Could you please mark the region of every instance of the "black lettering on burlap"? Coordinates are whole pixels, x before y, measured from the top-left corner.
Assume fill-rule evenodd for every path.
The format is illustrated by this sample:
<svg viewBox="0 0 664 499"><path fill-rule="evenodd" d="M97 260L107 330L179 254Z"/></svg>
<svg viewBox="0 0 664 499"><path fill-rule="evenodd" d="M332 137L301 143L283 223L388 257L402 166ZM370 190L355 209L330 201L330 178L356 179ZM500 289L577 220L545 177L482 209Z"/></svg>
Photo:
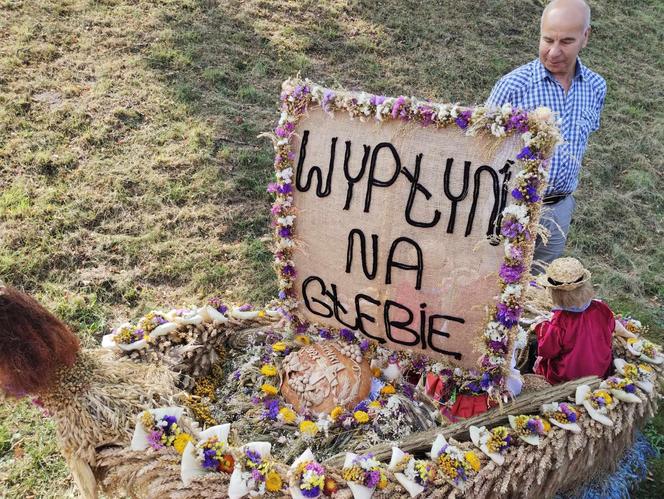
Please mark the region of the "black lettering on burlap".
<svg viewBox="0 0 664 499"><path fill-rule="evenodd" d="M416 194L418 191L422 192L428 201L431 197L431 193L419 184L419 180L421 165L423 154L418 154L416 157L414 174L411 175L409 171L406 168L402 168L402 172L408 179L411 183L411 186L405 210L405 217L407 222L412 226L425 228L434 227L439 222L441 215L440 211L435 209L432 221L428 222L421 222L414 220L411 216L411 212L415 199Z"/></svg>
<svg viewBox="0 0 664 499"><path fill-rule="evenodd" d="M388 187L395 183L401 170L401 160L395 147L390 143L382 142L375 147L372 154L371 159L367 184L367 189L365 199L364 212L368 213L370 209L373 187ZM379 180L375 178L375 172L378 154L382 148L388 148L392 154L395 162L395 170L389 180Z"/></svg>
<svg viewBox="0 0 664 499"><path fill-rule="evenodd" d="M444 192L447 198L452 202L450 211L450 215L446 232L451 234L454 230L458 202L462 201L467 195L469 184L469 173L471 162L466 160L464 163L464 167L461 193L457 196L453 195L450 190L450 182L451 170L454 160L453 158L448 158L446 164L443 182Z"/></svg>
<svg viewBox="0 0 664 499"><path fill-rule="evenodd" d="M377 272L378 254L378 235L372 233L372 253L371 270L368 269L367 257L366 238L363 232L359 229L352 229L348 236L347 254L345 272L347 273L351 273L355 235L359 236L360 246L360 252L363 272L366 278L372 281L375 277Z"/></svg>
<svg viewBox="0 0 664 499"><path fill-rule="evenodd" d="M475 214L480 191L480 187L481 173L485 171L491 175L494 198L494 202L490 217L486 234L487 236L491 236L494 231L495 223L497 217L500 200L498 175L493 168L487 165L482 165L474 172L474 181L473 198L465 232L466 237L471 233L474 221Z"/></svg>
<svg viewBox="0 0 664 499"><path fill-rule="evenodd" d="M306 156L306 151L309 135L309 130L305 130L301 142L298 162L296 172L296 186L299 191L306 192L310 189L314 175L317 177L316 186L316 195L321 198L329 196L331 192L332 184L332 178L334 167L337 137L332 138L331 144L329 168L327 174L324 188L322 188L322 169L318 166L312 166L307 175L306 183L302 183L303 166Z"/></svg>
<svg viewBox="0 0 664 499"><path fill-rule="evenodd" d="M413 240L407 237L399 237L392 243L388 257L385 284L391 284L392 267L394 267L405 270L414 270L417 272L415 289L420 291L424 264L423 261L423 255L422 250L418 244ZM401 243L406 243L412 246L416 250L417 258L417 264L410 264L394 261L394 255L397 248Z"/></svg>
<svg viewBox="0 0 664 499"><path fill-rule="evenodd" d="M346 145L343 171L344 169L344 175L348 183L345 203L343 209L348 211L349 209L352 198L354 184L358 182L363 177L369 157L369 155L371 148L367 145L363 145L364 151L360 170L354 177L350 174L349 165L351 146L351 141L346 141Z"/></svg>

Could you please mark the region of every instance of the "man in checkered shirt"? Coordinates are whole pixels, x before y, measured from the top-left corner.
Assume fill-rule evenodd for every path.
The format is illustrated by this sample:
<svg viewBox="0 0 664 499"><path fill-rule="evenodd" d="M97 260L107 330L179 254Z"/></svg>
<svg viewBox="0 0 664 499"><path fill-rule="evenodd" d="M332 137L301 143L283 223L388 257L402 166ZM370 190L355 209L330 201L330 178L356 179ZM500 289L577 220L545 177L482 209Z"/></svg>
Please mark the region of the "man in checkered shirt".
<svg viewBox="0 0 664 499"><path fill-rule="evenodd" d="M541 31L539 47L539 58L514 70L500 79L494 87L487 101L488 106L501 106L506 103L529 110L542 106L552 109L558 116L564 143L558 146L550 163L548 186L544 195L544 208L541 222L549 231L551 235L546 245L538 241L533 259L549 263L563 254L566 238L575 205L575 201L572 195L577 187L582 158L586 148L589 135L598 129L606 92L606 84L603 78L583 65L578 57L579 52L587 45L590 29L590 7L582 0L553 0L544 10L541 20Z"/></svg>

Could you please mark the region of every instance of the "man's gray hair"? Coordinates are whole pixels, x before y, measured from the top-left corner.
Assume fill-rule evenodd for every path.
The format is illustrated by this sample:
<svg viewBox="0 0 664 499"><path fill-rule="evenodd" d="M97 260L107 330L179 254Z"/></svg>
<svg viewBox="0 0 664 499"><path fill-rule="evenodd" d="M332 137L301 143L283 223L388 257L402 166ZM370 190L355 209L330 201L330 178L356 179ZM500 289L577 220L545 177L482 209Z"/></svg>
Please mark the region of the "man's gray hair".
<svg viewBox="0 0 664 499"><path fill-rule="evenodd" d="M558 6L558 4L568 5L572 5L576 4L579 8L583 9L585 17L584 24L584 30L590 28L591 18L591 11L590 7L585 0L553 0L546 5L542 14L541 23L545 15L550 11Z"/></svg>

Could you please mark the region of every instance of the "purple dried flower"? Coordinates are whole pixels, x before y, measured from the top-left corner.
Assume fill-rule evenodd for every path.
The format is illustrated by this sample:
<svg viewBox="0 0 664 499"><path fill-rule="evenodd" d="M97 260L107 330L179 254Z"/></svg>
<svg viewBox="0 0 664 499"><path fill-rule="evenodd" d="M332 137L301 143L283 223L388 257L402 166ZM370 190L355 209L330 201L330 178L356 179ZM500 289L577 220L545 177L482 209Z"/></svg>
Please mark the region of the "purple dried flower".
<svg viewBox="0 0 664 499"><path fill-rule="evenodd" d="M412 400L414 398L415 392L415 385L413 385L409 383L404 383L402 386L402 391L404 395L408 398Z"/></svg>
<svg viewBox="0 0 664 499"><path fill-rule="evenodd" d="M147 438L148 444L155 450L159 450L165 446L161 443L161 438L164 433L160 430L153 430L148 434Z"/></svg>
<svg viewBox="0 0 664 499"><path fill-rule="evenodd" d="M277 127L275 130L275 133L278 137L283 138L288 137L289 133L288 132L285 128L281 127Z"/></svg>
<svg viewBox="0 0 664 499"><path fill-rule="evenodd" d="M407 119L407 114L405 108L404 110L405 100L406 100L404 96L399 96L393 104L392 111L392 119L396 119L400 117L403 119L405 116ZM404 113L406 113L405 115L404 117Z"/></svg>
<svg viewBox="0 0 664 499"><path fill-rule="evenodd" d="M367 339L362 339L360 342L360 351L363 353L367 351L369 347L369 340Z"/></svg>
<svg viewBox="0 0 664 499"><path fill-rule="evenodd" d="M516 238L520 234L524 232L525 227L521 224L515 219L511 217L504 219L502 223L501 230L501 234L506 237L511 239Z"/></svg>
<svg viewBox="0 0 664 499"><path fill-rule="evenodd" d="M509 120L505 129L510 130L515 129L520 133L524 133L529 130L528 123L528 119L527 114L523 113L515 113Z"/></svg>
<svg viewBox="0 0 664 499"><path fill-rule="evenodd" d="M369 488L374 488L379 484L380 480L380 472L378 471L368 471L365 476L364 485Z"/></svg>
<svg viewBox="0 0 664 499"><path fill-rule="evenodd" d="M369 401L365 400L357 404L353 410L353 412L361 411L366 412L368 411L368 402Z"/></svg>
<svg viewBox="0 0 664 499"><path fill-rule="evenodd" d="M504 282L509 284L518 282L525 269L521 264L513 265L507 265L506 263L502 263L500 268L499 275Z"/></svg>
<svg viewBox="0 0 664 499"><path fill-rule="evenodd" d="M489 373L485 372L482 376L481 380L480 381L480 386L482 390L486 391L490 388L491 384L491 377Z"/></svg>
<svg viewBox="0 0 664 499"><path fill-rule="evenodd" d="M521 307L511 308L506 305L500 302L497 306L496 319L502 324L506 327L510 328L517 324L522 311Z"/></svg>
<svg viewBox="0 0 664 499"><path fill-rule="evenodd" d="M280 290L278 294L279 299L283 300L286 299L286 292L284 290Z"/></svg>
<svg viewBox="0 0 664 499"><path fill-rule="evenodd" d="M205 449L203 454L204 459L202 465L204 468L216 471L219 465L219 460L216 459L216 451L213 449Z"/></svg>
<svg viewBox="0 0 664 499"><path fill-rule="evenodd" d="M328 90L325 90L322 102L322 106L324 111L326 112L330 112L332 110L331 106L334 101L336 97L336 95L332 90L326 89Z"/></svg>
<svg viewBox="0 0 664 499"><path fill-rule="evenodd" d="M245 454L247 459L256 465L260 464L262 461L262 459L259 453L255 451L248 449Z"/></svg>
<svg viewBox="0 0 664 499"><path fill-rule="evenodd" d="M301 492L303 496L313 498L315 498L319 496L321 492L319 486L315 486L309 489L301 488L300 487L300 492Z"/></svg>
<svg viewBox="0 0 664 499"><path fill-rule="evenodd" d="M262 415L263 419L276 420L279 413L279 404L278 400L274 399L269 399L264 402L265 410Z"/></svg>
<svg viewBox="0 0 664 499"><path fill-rule="evenodd" d="M342 328L339 333L341 338L346 341L349 342L355 341L356 337L352 331L346 328Z"/></svg>
<svg viewBox="0 0 664 499"><path fill-rule="evenodd" d="M286 183L278 186L277 191L280 194L287 194L292 192L292 186L290 183Z"/></svg>
<svg viewBox="0 0 664 499"><path fill-rule="evenodd" d="M381 104L386 100L386 96L382 96L372 95L369 100L370 104L370 105L377 106Z"/></svg>
<svg viewBox="0 0 664 499"><path fill-rule="evenodd" d="M319 334L322 339L329 340L333 338L333 336L331 332L328 329L322 328L320 329L319 330Z"/></svg>
<svg viewBox="0 0 664 499"><path fill-rule="evenodd" d="M281 227L278 231L278 235L283 238L287 238L291 237L292 233L291 228L289 227Z"/></svg>
<svg viewBox="0 0 664 499"><path fill-rule="evenodd" d="M286 264L282 269L282 273L284 276L288 276L293 277L297 274L293 266L289 264Z"/></svg>
<svg viewBox="0 0 664 499"><path fill-rule="evenodd" d="M526 146L521 151L517 156L518 161L519 160L534 160L538 159L539 155L539 154L532 150L530 147Z"/></svg>
<svg viewBox="0 0 664 499"><path fill-rule="evenodd" d="M274 182L272 182L268 184L267 191L269 193L273 193L278 192L279 186L280 185Z"/></svg>
<svg viewBox="0 0 664 499"><path fill-rule="evenodd" d="M468 127L469 122L472 115L472 111L468 110L461 112L455 120L455 122L459 128L464 129Z"/></svg>
<svg viewBox="0 0 664 499"><path fill-rule="evenodd" d="M418 109L419 113L422 118L422 125L427 126L433 123L435 114L434 110L428 106L419 106Z"/></svg>
<svg viewBox="0 0 664 499"><path fill-rule="evenodd" d="M507 346L506 341L500 341L492 340L490 341L489 342L489 349L494 352L497 353L507 353Z"/></svg>

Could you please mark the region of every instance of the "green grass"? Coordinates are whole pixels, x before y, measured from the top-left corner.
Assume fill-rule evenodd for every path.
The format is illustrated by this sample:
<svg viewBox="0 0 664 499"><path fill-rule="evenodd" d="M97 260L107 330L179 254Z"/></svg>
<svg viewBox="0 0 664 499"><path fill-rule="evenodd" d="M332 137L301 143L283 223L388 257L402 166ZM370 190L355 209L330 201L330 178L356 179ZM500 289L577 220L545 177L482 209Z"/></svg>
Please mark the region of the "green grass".
<svg viewBox="0 0 664 499"><path fill-rule="evenodd" d="M272 146L256 135L269 129L277 119L276 105L281 81L298 73L331 86L468 103L483 102L498 76L535 57L541 0L505 0L410 2L255 0L0 0L0 278L30 291L74 326L90 345L112 324L141 314L151 307L197 302L217 293L237 301L265 302L276 292L268 241L270 199L264 191L272 169ZM664 184L661 159L664 155L664 80L660 50L664 10L659 0L628 1L593 1L594 34L582 60L606 78L609 89L600 131L592 137L584 165L569 250L591 268L601 294L617 312L632 313L650 325L654 339L664 339ZM71 493L71 483L55 446L51 425L25 404L17 413L0 406L0 493L12 497L62 497ZM639 497L657 497L664 484L664 459L652 464L653 480L639 492ZM664 417L660 414L653 425L653 434L664 435ZM16 457L12 449L17 438L25 452Z"/></svg>

